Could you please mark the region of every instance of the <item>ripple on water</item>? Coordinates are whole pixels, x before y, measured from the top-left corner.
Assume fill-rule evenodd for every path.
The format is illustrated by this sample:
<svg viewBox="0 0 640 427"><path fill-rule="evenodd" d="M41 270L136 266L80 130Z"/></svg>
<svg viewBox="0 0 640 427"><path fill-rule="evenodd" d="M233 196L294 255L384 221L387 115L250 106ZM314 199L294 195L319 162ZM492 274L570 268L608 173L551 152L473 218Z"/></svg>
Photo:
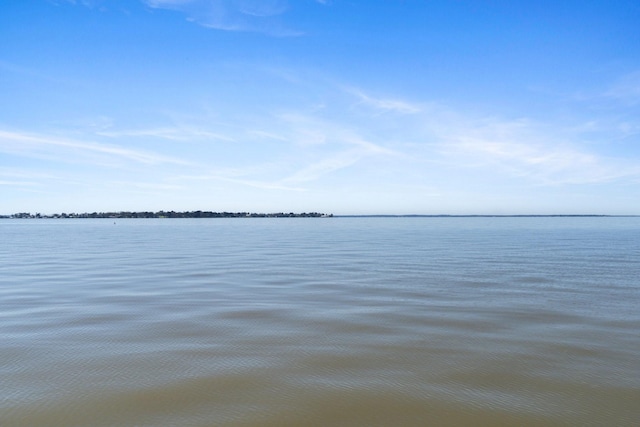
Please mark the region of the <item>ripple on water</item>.
<svg viewBox="0 0 640 427"><path fill-rule="evenodd" d="M334 219L330 221L124 221L115 228L97 221L37 222L4 233L0 269L0 370L3 392L0 396L0 426L242 426L409 425L635 426L640 418L640 378L636 375L640 350L637 278L640 274L637 223L607 228L597 221L569 227L566 221L455 219Z"/></svg>

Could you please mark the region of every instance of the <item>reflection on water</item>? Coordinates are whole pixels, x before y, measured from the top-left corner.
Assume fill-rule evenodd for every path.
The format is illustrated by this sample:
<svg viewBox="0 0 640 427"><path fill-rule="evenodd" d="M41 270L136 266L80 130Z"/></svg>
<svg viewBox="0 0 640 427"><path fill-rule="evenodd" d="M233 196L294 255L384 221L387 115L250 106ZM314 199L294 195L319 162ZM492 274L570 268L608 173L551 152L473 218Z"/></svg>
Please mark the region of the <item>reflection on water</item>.
<svg viewBox="0 0 640 427"><path fill-rule="evenodd" d="M0 379L0 426L248 426L405 425L636 426L640 420L640 288L640 218L333 218L301 219L130 220L117 222L96 220L7 220L0 222Z"/></svg>

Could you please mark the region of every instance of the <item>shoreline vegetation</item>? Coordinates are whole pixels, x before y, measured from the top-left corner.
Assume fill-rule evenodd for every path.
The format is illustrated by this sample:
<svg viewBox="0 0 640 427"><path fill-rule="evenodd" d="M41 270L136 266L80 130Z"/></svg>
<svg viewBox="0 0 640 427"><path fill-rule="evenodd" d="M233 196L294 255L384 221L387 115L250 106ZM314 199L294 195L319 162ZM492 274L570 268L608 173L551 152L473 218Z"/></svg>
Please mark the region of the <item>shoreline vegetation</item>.
<svg viewBox="0 0 640 427"><path fill-rule="evenodd" d="M59 213L46 215L38 213L34 214L28 213L17 213L10 215L0 215L0 218L19 219L39 219L43 218L47 219L68 218L106 218L110 219L129 218L247 218L271 218L330 217L334 215L314 212L308 213L260 213L238 212L223 212L201 211L193 211L178 212L172 211L162 211L154 212L146 211L132 212L128 211L112 212L70 213Z"/></svg>
<svg viewBox="0 0 640 427"><path fill-rule="evenodd" d="M0 219L40 219L81 218L110 219L133 218L316 218L349 217L356 218L369 217L408 218L413 217L436 218L488 218L549 217L619 217L636 216L634 215L577 214L519 214L515 215L503 214L469 214L465 215L435 214L408 214L388 215L384 214L356 215L337 215L313 212L307 213L285 213L281 212L277 213L224 212L198 211L177 212L173 211L160 211L156 212L146 211L95 212L89 213L65 213L45 214L24 212L7 215L0 215Z"/></svg>

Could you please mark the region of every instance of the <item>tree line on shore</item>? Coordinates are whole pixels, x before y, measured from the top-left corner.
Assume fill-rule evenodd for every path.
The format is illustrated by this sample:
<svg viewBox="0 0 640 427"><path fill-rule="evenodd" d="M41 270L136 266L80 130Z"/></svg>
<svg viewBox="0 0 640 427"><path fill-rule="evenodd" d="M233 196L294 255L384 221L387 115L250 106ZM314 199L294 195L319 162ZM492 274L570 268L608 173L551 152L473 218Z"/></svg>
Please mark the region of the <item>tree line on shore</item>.
<svg viewBox="0 0 640 427"><path fill-rule="evenodd" d="M171 211L162 211L154 212L146 211L132 212L128 211L112 212L68 213L50 214L46 215L38 213L34 214L30 213L17 213L10 215L0 215L0 218L34 219L45 218L244 218L248 217L253 218L320 217L332 217L332 214L328 214L314 212L306 213L285 213L281 212L277 213L261 213L239 212L223 212L201 211L192 211L179 212Z"/></svg>

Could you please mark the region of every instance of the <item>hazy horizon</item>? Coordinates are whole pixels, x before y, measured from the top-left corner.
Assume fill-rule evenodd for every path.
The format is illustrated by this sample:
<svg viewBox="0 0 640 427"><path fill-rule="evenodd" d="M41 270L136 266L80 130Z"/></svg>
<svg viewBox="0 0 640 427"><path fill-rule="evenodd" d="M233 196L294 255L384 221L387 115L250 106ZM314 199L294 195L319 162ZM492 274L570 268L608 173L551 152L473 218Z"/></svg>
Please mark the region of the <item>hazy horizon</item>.
<svg viewBox="0 0 640 427"><path fill-rule="evenodd" d="M63 218L103 219L108 217L100 216L93 217L90 215L106 215L149 214L153 215L166 214L188 215L199 212L205 214L227 214L229 218L243 214L254 217L261 215L273 218L280 218L289 215L296 217L314 217L318 218L327 216L334 217L451 217L566 217L640 217L640 215L628 214L617 215L613 214L575 213L570 214L562 213L536 214L476 214L472 213L462 214L437 213L433 214L407 213L385 214L376 213L360 214L335 214L331 212L314 211L304 212L277 211L265 212L256 212L244 210L231 212L227 211L196 210L188 211L179 211L166 209L158 211L130 211L112 210L87 212L89 211L47 212L26 212L0 213L0 218ZM131 216L125 216L121 218L132 219L157 218L159 217ZM174 218L200 218L196 216L160 217L169 219ZM219 217L204 216L201 218L217 218Z"/></svg>

